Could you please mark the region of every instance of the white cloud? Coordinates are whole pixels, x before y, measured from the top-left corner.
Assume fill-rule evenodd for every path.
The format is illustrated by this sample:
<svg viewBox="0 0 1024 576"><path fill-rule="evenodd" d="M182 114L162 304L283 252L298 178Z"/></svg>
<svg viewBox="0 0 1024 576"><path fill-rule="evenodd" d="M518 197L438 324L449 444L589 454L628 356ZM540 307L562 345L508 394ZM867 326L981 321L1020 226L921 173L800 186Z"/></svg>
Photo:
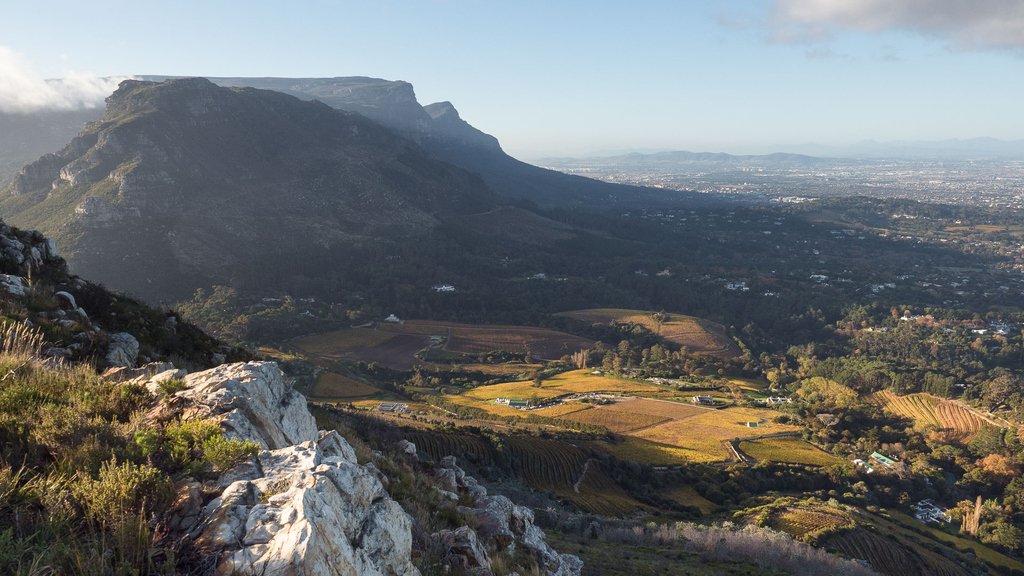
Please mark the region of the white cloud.
<svg viewBox="0 0 1024 576"><path fill-rule="evenodd" d="M957 49L1007 49L1024 50L1024 3L1019 0L774 0L774 39L784 41L809 41L826 39L833 30L844 29L873 32L897 29L914 31L943 39Z"/></svg>
<svg viewBox="0 0 1024 576"><path fill-rule="evenodd" d="M70 110L102 107L105 98L115 90L120 82L129 77L112 77L100 78L86 74L73 72L58 80L45 80L37 76L23 57L8 48L0 46L0 113L27 113L50 109L55 110Z"/></svg>

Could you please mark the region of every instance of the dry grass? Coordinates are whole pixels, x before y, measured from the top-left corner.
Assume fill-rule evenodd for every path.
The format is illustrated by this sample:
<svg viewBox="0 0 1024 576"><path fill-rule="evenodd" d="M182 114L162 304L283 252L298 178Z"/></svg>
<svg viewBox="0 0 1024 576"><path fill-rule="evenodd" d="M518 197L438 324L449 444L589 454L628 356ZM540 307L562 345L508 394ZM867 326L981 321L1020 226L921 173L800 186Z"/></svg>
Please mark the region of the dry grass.
<svg viewBox="0 0 1024 576"><path fill-rule="evenodd" d="M682 486L664 492L663 495L669 499L684 505L696 508L704 515L708 515L717 510L718 506L709 500L700 495L692 486Z"/></svg>
<svg viewBox="0 0 1024 576"><path fill-rule="evenodd" d="M720 444L711 446L712 451L662 444L631 436L624 436L621 441L613 444L607 443L597 444L619 459L654 465L668 465L694 462L705 463L718 462L724 460L724 451L718 451Z"/></svg>

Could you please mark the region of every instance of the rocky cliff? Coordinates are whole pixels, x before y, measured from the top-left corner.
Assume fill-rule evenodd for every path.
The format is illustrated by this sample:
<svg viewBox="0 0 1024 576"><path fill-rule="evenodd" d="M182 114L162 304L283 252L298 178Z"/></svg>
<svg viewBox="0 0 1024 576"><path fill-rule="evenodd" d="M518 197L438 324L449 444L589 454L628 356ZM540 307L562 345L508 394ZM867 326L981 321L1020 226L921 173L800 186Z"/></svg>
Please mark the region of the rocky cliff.
<svg viewBox="0 0 1024 576"><path fill-rule="evenodd" d="M258 443L261 449L256 457L205 483L192 480L180 483L175 504L164 516L168 536L217 574L308 575L416 575L410 516L387 494L387 479L372 462L360 463L352 446L337 432L319 431L303 397L289 386L274 362L233 363L184 377L184 388L152 410L147 418L158 424L174 419L218 421L226 437ZM485 488L464 473L450 457L436 469L436 489L477 524L476 530L466 525L433 533L434 543L444 549L444 562L459 574L491 575L491 554L511 554L518 548L533 559L541 573L556 576L578 576L582 564L574 557L557 553L546 543L543 532L533 524L533 512L501 496L488 496ZM156 382L183 375L169 366L140 371L133 382L153 388ZM414 459L416 447L405 442L404 452Z"/></svg>

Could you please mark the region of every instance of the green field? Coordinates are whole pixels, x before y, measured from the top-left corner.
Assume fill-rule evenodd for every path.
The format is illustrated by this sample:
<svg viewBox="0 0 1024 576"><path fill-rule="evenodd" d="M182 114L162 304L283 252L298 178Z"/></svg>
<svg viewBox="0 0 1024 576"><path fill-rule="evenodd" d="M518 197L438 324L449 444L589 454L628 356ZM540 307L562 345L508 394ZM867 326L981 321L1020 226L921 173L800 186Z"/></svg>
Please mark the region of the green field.
<svg viewBox="0 0 1024 576"><path fill-rule="evenodd" d="M799 438L791 437L782 437L778 438L769 438L744 441L739 443L739 449L746 454L759 461L765 461L800 464L815 466L822 466L843 463L842 459L829 454Z"/></svg>

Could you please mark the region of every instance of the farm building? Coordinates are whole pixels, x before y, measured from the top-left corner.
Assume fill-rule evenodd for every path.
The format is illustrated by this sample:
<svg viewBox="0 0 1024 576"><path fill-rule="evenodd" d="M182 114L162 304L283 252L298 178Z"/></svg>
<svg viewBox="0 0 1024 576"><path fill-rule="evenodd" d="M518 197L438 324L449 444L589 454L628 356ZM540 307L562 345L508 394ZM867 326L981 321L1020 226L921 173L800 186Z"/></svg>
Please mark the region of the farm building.
<svg viewBox="0 0 1024 576"><path fill-rule="evenodd" d="M528 409L530 406L528 400L515 399L511 399L508 404L508 406L515 409L524 410Z"/></svg>
<svg viewBox="0 0 1024 576"><path fill-rule="evenodd" d="M692 397L692 403L699 405L714 405L714 398L709 395L696 395Z"/></svg>
<svg viewBox="0 0 1024 576"><path fill-rule="evenodd" d="M408 405L404 403L392 403L388 402L386 403L382 403L378 405L377 409L382 412L401 413L406 413L410 411Z"/></svg>
<svg viewBox="0 0 1024 576"><path fill-rule="evenodd" d="M948 523L950 519L946 510L940 507L930 500L926 499L918 502L910 507L914 512L914 517L923 522Z"/></svg>
<svg viewBox="0 0 1024 576"><path fill-rule="evenodd" d="M383 321L383 322L388 323L401 324L402 320L394 314L393 313L386 317Z"/></svg>

